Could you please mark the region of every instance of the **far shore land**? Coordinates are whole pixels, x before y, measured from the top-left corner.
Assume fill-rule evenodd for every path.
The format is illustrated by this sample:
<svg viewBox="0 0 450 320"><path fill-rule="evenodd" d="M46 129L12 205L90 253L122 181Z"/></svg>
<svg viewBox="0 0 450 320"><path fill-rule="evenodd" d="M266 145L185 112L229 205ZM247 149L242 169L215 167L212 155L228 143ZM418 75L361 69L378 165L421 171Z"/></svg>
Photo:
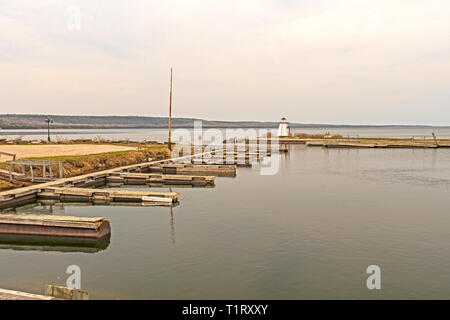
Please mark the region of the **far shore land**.
<svg viewBox="0 0 450 320"><path fill-rule="evenodd" d="M72 115L52 115L53 122L51 126L54 129L66 129L64 130L76 129L167 129L168 117L128 116L96 116L90 115L86 116ZM225 129L254 128L278 128L280 122L276 121L226 121L210 120L195 118L184 118L172 117L172 128L177 128L190 129L194 128L195 121L201 121L203 128ZM47 115L37 114L0 114L0 134L7 134L9 130L14 130L10 133L16 134L20 134L22 130L47 130L44 125ZM367 125L361 124L341 124L319 123L298 123L290 121L289 124L292 129L315 129L332 130L342 128L363 128L367 129L374 128L396 129L407 128L418 128L434 130L440 128L450 128L448 125L421 125L405 124L401 125L391 124Z"/></svg>

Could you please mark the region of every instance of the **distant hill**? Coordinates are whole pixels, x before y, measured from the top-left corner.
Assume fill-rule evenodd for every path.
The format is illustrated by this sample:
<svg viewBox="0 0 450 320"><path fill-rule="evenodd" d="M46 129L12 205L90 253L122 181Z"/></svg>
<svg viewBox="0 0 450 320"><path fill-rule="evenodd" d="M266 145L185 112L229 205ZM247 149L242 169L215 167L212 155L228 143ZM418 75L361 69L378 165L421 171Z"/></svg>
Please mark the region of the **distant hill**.
<svg viewBox="0 0 450 320"><path fill-rule="evenodd" d="M60 115L52 115L53 122L51 128L90 129L95 129L134 128L166 128L168 125L168 117L162 117L126 116L94 116ZM216 128L277 128L279 122L237 121L214 121L190 118L172 118L172 126L175 128L193 128L195 120L202 120L203 127ZM4 114L0 116L0 129L41 129L46 127L45 119L47 115L31 114ZM386 126L338 125L290 123L291 128L329 128L352 127L388 127L392 128L399 127L431 127L429 126L398 126L394 125Z"/></svg>
<svg viewBox="0 0 450 320"><path fill-rule="evenodd" d="M79 116L57 115L52 115L53 122L51 128L81 128L79 129L108 128L164 128L168 126L168 117L162 117L126 116ZM5 129L35 129L46 128L45 119L48 115L28 114L4 114L0 116L0 128ZM211 121L203 120L203 127L274 127L279 124L276 122L241 122L219 121ZM202 119L186 118L172 118L172 126L175 128L189 128L194 126L194 121Z"/></svg>

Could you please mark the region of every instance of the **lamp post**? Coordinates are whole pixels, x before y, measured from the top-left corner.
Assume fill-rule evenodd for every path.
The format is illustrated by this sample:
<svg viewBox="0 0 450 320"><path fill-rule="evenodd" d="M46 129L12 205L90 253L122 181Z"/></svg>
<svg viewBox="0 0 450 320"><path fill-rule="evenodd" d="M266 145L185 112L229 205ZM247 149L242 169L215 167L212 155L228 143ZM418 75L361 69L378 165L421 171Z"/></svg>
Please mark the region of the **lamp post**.
<svg viewBox="0 0 450 320"><path fill-rule="evenodd" d="M45 119L46 124L47 122L48 132L48 142L52 141L50 139L50 123L53 123L53 119L49 116L51 115L47 116Z"/></svg>
<svg viewBox="0 0 450 320"><path fill-rule="evenodd" d="M170 70L170 92L169 111L169 128L168 137L168 147L170 153L172 151L171 136L171 123L172 105L172 79L173 81L172 72L172 67Z"/></svg>

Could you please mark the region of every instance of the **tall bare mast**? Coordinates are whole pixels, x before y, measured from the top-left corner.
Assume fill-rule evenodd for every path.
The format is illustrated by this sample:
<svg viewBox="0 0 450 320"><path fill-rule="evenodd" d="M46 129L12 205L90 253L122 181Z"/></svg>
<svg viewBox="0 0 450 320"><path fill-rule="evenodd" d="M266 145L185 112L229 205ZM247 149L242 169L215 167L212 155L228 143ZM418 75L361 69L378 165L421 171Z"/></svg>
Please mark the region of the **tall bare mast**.
<svg viewBox="0 0 450 320"><path fill-rule="evenodd" d="M171 140L171 122L172 104L172 69L171 67L170 74L170 95L169 112L169 126L168 141L168 145L169 151L172 151Z"/></svg>

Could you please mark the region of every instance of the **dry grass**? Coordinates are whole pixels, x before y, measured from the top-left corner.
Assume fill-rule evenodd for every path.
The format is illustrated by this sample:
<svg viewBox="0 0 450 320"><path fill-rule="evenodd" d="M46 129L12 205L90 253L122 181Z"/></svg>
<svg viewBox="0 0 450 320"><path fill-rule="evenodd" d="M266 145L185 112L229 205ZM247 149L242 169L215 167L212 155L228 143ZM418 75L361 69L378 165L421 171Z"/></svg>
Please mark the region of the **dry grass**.
<svg viewBox="0 0 450 320"><path fill-rule="evenodd" d="M75 176L109 169L124 166L146 162L150 159L164 159L169 157L168 149L164 146L151 146L149 147L143 148L139 151L124 151L101 153L92 154L88 155L72 156L37 157L28 158L26 159L39 160L47 160L64 161L63 168L63 172L65 177ZM33 169L35 176L42 175L41 167L37 166ZM21 168L18 166L13 166L14 171L21 172ZM56 164L52 169L55 174L59 171ZM30 169L26 168L27 172Z"/></svg>
<svg viewBox="0 0 450 320"><path fill-rule="evenodd" d="M299 133L295 134L294 138L305 139L342 139L343 137L342 135L338 134L331 135L321 134L312 134L302 133Z"/></svg>
<svg viewBox="0 0 450 320"><path fill-rule="evenodd" d="M0 191L4 191L15 188L16 186L14 184L10 183L7 181L0 179Z"/></svg>
<svg viewBox="0 0 450 320"><path fill-rule="evenodd" d="M1 177L0 178L0 192L8 190L22 187L30 185L29 183L17 181L15 180L9 181L9 179Z"/></svg>
<svg viewBox="0 0 450 320"><path fill-rule="evenodd" d="M55 144L47 145L0 145L0 151L16 154L16 159L35 157L69 156L72 155L84 155L96 153L123 151L136 150L136 147L132 146L122 146L106 144L60 144L62 145ZM4 162L12 159L10 157L2 155L0 158L0 162Z"/></svg>

